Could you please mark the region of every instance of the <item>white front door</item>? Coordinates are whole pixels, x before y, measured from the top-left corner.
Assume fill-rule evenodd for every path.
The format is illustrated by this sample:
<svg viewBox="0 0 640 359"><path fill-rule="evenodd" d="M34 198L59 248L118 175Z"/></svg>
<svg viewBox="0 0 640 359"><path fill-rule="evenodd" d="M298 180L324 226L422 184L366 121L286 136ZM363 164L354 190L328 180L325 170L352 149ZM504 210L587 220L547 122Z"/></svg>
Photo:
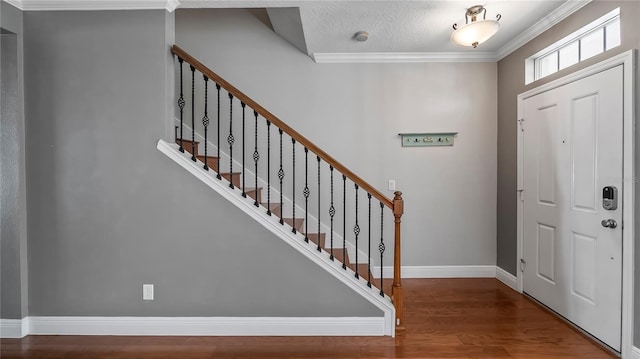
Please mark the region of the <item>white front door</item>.
<svg viewBox="0 0 640 359"><path fill-rule="evenodd" d="M523 103L523 197L523 257L524 261L523 291L536 299L617 351L621 348L622 238L623 156L623 66L621 65L525 99ZM618 207L614 210L603 209L603 189L608 186L617 188Z"/></svg>

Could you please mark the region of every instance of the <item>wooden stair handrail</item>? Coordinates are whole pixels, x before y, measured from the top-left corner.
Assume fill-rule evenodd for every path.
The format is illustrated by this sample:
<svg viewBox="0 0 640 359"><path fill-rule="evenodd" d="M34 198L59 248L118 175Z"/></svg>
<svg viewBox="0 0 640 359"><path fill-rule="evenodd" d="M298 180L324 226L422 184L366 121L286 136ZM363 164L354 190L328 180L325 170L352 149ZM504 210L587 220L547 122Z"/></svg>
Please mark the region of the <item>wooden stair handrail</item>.
<svg viewBox="0 0 640 359"><path fill-rule="evenodd" d="M379 191L336 160L312 142L293 129L277 117L218 75L182 49L176 45L173 45L171 50L173 54L179 57L219 85L236 98L244 103L255 111L264 118L277 127L282 130L299 143L314 153L334 168L340 172L356 184L361 188L369 193L390 209L394 210L394 202Z"/></svg>

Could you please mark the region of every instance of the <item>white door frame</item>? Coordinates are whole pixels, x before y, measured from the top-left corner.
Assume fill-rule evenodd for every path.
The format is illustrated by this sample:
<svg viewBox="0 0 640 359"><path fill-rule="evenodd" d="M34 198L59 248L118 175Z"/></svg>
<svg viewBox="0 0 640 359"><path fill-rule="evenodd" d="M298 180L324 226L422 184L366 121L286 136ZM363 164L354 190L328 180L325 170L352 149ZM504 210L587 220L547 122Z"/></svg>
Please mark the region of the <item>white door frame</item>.
<svg viewBox="0 0 640 359"><path fill-rule="evenodd" d="M623 64L623 174L624 178L623 211L623 232L622 305L622 335L621 350L622 358L632 358L633 342L634 276L634 216L636 177L634 165L635 161L635 128L634 124L635 114L635 75L636 54L634 49L623 53L586 68L523 93L517 96L518 120L517 149L517 187L519 195L517 207L517 287L519 292L523 293L523 278L519 262L523 255L523 198L522 194L523 184L523 138L522 125L526 129L526 121L520 121L523 117L523 101L528 98L606 70Z"/></svg>

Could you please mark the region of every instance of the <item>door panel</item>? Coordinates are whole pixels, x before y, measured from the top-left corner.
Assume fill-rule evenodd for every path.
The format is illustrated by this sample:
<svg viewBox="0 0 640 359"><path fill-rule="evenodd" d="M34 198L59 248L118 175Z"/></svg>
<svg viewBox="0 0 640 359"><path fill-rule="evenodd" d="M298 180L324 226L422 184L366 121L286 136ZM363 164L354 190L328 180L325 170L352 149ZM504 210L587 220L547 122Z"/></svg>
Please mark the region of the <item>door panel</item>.
<svg viewBox="0 0 640 359"><path fill-rule="evenodd" d="M597 124L597 108L598 94L595 94L573 100L571 104L572 108L571 115L571 131L570 138L572 138L571 154L572 196L572 205L574 210L583 210L591 212L596 212L596 162L597 138L596 134Z"/></svg>
<svg viewBox="0 0 640 359"><path fill-rule="evenodd" d="M603 209L602 190L604 186L615 186L618 190L618 198L623 197L622 138L623 105L622 100L622 65L588 77L526 99L522 102L525 127L523 139L524 202L523 207L523 256L526 264L523 276L524 291L616 350L620 350L621 332L622 228L604 228L601 220L610 219L622 223L622 202L615 211Z"/></svg>

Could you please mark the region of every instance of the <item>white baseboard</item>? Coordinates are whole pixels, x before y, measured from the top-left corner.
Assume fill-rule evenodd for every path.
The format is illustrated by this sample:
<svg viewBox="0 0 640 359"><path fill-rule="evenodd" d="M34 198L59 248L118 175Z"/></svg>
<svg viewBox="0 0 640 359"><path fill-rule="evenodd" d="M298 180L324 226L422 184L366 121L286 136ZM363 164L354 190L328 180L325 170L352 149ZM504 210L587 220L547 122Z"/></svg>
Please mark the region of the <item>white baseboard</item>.
<svg viewBox="0 0 640 359"><path fill-rule="evenodd" d="M631 351L631 355L630 359L640 359L640 348L634 346Z"/></svg>
<svg viewBox="0 0 640 359"><path fill-rule="evenodd" d="M0 338L23 338L26 334L23 335L23 320L19 319L0 319Z"/></svg>
<svg viewBox="0 0 640 359"><path fill-rule="evenodd" d="M420 278L496 278L496 266L490 265L474 265L470 266L401 266L401 275L403 279ZM383 276L386 278L393 278L393 266L383 266ZM374 273L379 273L381 267L377 267Z"/></svg>
<svg viewBox="0 0 640 359"><path fill-rule="evenodd" d="M311 317L28 317L31 335L112 335L135 336L140 335L169 336L325 336L385 336L385 317L325 317L321 318Z"/></svg>
<svg viewBox="0 0 640 359"><path fill-rule="evenodd" d="M517 282L517 277L508 272L501 268L496 266L496 278L506 285L513 289L513 290L518 291Z"/></svg>

